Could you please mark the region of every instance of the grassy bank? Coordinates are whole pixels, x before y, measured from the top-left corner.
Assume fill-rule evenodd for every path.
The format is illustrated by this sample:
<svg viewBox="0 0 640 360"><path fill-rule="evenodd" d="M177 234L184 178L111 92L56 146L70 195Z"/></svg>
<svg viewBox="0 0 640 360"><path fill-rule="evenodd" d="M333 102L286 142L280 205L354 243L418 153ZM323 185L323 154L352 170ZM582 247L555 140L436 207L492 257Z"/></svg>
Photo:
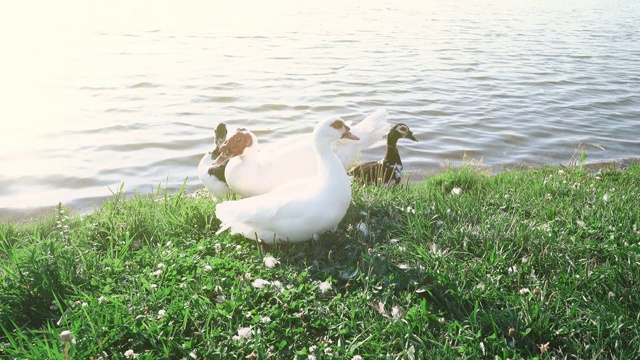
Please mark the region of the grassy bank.
<svg viewBox="0 0 640 360"><path fill-rule="evenodd" d="M354 186L354 203L337 231L323 235L319 241L291 246L262 247L236 236L214 235L218 225L211 199L161 194L125 200L121 193L88 217L69 216L63 207L53 217L26 224L3 223L0 228L0 354L10 358L66 358L82 359L257 358L339 359L406 358L525 358L628 359L640 357L640 165L629 169L592 174L577 168L551 168L506 172L492 177L470 168L453 169L410 188L384 189ZM59 336L64 329L75 335L74 343L61 343Z"/></svg>

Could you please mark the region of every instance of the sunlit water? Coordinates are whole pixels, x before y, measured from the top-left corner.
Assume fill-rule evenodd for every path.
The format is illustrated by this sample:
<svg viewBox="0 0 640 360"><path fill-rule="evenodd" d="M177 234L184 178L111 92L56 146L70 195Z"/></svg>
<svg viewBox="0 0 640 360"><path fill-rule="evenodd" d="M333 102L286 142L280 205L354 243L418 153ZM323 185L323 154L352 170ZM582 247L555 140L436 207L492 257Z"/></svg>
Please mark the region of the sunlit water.
<svg viewBox="0 0 640 360"><path fill-rule="evenodd" d="M640 157L640 1L443 1L331 1L309 2L290 1L238 2L195 1L135 2L55 2L48 4L15 3L5 14L1 26L3 45L0 145L0 216L19 219L61 202L82 213L96 207L123 183L127 192L149 193L160 185L174 192L186 181L187 192L201 187L195 170L202 154L210 148L213 129L218 121L255 130L264 143L311 130L318 120L335 114L356 123L379 108L389 109L390 121L408 123L421 142L399 142L404 164L414 182L440 171L441 164L460 163L465 155L499 170L505 165L568 163L581 145L591 162ZM362 160L382 158L384 141L363 153Z"/></svg>

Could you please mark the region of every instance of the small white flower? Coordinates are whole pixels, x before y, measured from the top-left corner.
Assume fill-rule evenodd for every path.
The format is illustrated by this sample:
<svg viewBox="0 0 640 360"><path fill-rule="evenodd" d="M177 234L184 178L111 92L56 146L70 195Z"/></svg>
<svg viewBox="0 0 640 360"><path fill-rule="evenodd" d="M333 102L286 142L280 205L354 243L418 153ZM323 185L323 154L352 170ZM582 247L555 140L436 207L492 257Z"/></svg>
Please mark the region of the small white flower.
<svg viewBox="0 0 640 360"><path fill-rule="evenodd" d="M82 305L82 307L88 307L88 303L87 302L83 302Z"/></svg>
<svg viewBox="0 0 640 360"><path fill-rule="evenodd" d="M245 280L251 280L251 274L247 273L246 273L244 277L245 277Z"/></svg>
<svg viewBox="0 0 640 360"><path fill-rule="evenodd" d="M332 352L332 348L328 347L327 346L324 350L324 354L326 355L330 355Z"/></svg>
<svg viewBox="0 0 640 360"><path fill-rule="evenodd" d="M252 338L253 334L251 327L244 327L238 329L238 337L241 339L248 339Z"/></svg>
<svg viewBox="0 0 640 360"><path fill-rule="evenodd" d="M241 337L237 335L234 335L232 338L232 340L237 342L238 341L242 338Z"/></svg>
<svg viewBox="0 0 640 360"><path fill-rule="evenodd" d="M242 249L241 245L236 245L235 250L236 248L236 251L240 252Z"/></svg>
<svg viewBox="0 0 640 360"><path fill-rule="evenodd" d="M309 354L308 356L308 360L316 360L316 359L315 355Z"/></svg>
<svg viewBox="0 0 640 360"><path fill-rule="evenodd" d="M71 342L73 344L77 343L73 335L70 331L66 330L64 331L62 331L60 335L60 339L63 343L67 343Z"/></svg>
<svg viewBox="0 0 640 360"><path fill-rule="evenodd" d="M98 303L100 304L107 301L107 300L104 296L100 296L98 299Z"/></svg>
<svg viewBox="0 0 640 360"><path fill-rule="evenodd" d="M332 286L330 282L324 281L325 282L321 282L318 287L322 293L324 293L332 288Z"/></svg>
<svg viewBox="0 0 640 360"><path fill-rule="evenodd" d="M158 316L160 317L164 317L166 313L167 312L163 309L162 309L158 311Z"/></svg>
<svg viewBox="0 0 640 360"><path fill-rule="evenodd" d="M523 288L519 290L519 294L523 295L526 294L530 293L530 290L527 288Z"/></svg>
<svg viewBox="0 0 640 360"><path fill-rule="evenodd" d="M151 272L151 274L149 275L158 277L162 274L162 270L158 269L158 270Z"/></svg>
<svg viewBox="0 0 640 360"><path fill-rule="evenodd" d="M156 288L157 290L158 285L156 284L150 284L150 287L155 290Z"/></svg>
<svg viewBox="0 0 640 360"><path fill-rule="evenodd" d="M284 288L282 283L279 281L275 281L271 283L272 286L280 290L280 292L283 292Z"/></svg>
<svg viewBox="0 0 640 360"><path fill-rule="evenodd" d="M127 359L134 359L138 357L139 355L135 353L132 349L126 350L124 354Z"/></svg>
<svg viewBox="0 0 640 360"><path fill-rule="evenodd" d="M360 222L358 226L358 230L361 232L363 237L368 237L369 233L369 231L367 226L364 222Z"/></svg>
<svg viewBox="0 0 640 360"><path fill-rule="evenodd" d="M272 283L268 281L263 279L256 279L256 280L252 282L252 286L257 287L255 288L263 289L266 285L270 285Z"/></svg>
<svg viewBox="0 0 640 360"><path fill-rule="evenodd" d="M205 265L204 269L206 272L210 272L212 271L212 267L208 264L206 265Z"/></svg>
<svg viewBox="0 0 640 360"><path fill-rule="evenodd" d="M270 269L274 268L276 265L280 263L279 260L278 260L272 256L265 256L263 260L265 267L269 268Z"/></svg>
<svg viewBox="0 0 640 360"><path fill-rule="evenodd" d="M312 345L309 349L308 348L309 352L314 352L317 348L317 346L316 345Z"/></svg>
<svg viewBox="0 0 640 360"><path fill-rule="evenodd" d="M562 175L563 173L564 175L564 170L560 169L558 172L558 174Z"/></svg>
<svg viewBox="0 0 640 360"><path fill-rule="evenodd" d="M222 248L221 244L217 243L214 246L214 250L215 248L216 252L220 252L222 249Z"/></svg>
<svg viewBox="0 0 640 360"><path fill-rule="evenodd" d="M265 324L269 324L271 321L270 317L261 317L260 320L261 323Z"/></svg>
<svg viewBox="0 0 640 360"><path fill-rule="evenodd" d="M392 308L391 314L393 319L396 320L401 319L404 314L403 310L397 305L394 305Z"/></svg>
<svg viewBox="0 0 640 360"><path fill-rule="evenodd" d="M165 267L166 266L162 263L159 263L157 266L157 268L161 269Z"/></svg>
<svg viewBox="0 0 640 360"><path fill-rule="evenodd" d="M452 189L451 193L454 195L460 195L462 191L462 189L458 187L456 187Z"/></svg>
<svg viewBox="0 0 640 360"><path fill-rule="evenodd" d="M608 202L610 198L610 195L608 194L604 194L603 199L604 202Z"/></svg>
<svg viewBox="0 0 640 360"><path fill-rule="evenodd" d="M513 266L508 268L508 275L510 275L511 276L516 274L518 270L517 266L515 265Z"/></svg>
<svg viewBox="0 0 640 360"><path fill-rule="evenodd" d="M362 356L358 355L354 355L351 360L362 360Z"/></svg>

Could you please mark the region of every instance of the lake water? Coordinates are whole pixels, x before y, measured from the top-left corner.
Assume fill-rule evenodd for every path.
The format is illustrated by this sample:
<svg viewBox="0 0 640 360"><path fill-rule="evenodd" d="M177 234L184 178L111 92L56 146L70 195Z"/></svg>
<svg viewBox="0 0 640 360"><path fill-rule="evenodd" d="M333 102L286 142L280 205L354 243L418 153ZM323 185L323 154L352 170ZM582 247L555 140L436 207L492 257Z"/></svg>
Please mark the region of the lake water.
<svg viewBox="0 0 640 360"><path fill-rule="evenodd" d="M568 163L579 146L587 151L590 163L640 157L640 1L475 0L443 1L227 1L87 2L62 0L43 5L11 1L0 27L3 44L0 146L0 218L24 219L60 202L79 212L91 211L122 184L127 192L149 193L161 185L173 193L186 181L188 192L201 188L196 171L199 159L212 145L213 129L218 121L255 130L263 143L311 130L321 118L335 115L357 122L381 107L389 110L389 121L408 124L421 142L400 141L399 149L413 182L440 171L442 163L460 164L465 154L499 171L503 166ZM362 160L382 158L384 141L363 153Z"/></svg>

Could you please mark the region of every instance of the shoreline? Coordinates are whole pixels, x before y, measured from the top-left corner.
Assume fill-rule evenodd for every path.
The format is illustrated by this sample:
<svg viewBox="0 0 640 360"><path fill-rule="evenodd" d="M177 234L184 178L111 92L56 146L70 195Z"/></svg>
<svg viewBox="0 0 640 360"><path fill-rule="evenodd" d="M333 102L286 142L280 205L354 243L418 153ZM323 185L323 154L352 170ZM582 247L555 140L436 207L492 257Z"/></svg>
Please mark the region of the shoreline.
<svg viewBox="0 0 640 360"><path fill-rule="evenodd" d="M0 222L10 222L19 223L30 222L42 217L48 216L54 213L58 204L34 208L6 208L0 209ZM538 164L526 163L502 166L497 171L493 166L484 164L480 161L470 160L472 161L462 160L460 164L452 165L453 168L462 167L466 165L470 165L475 167L486 168L492 175L496 175L506 171L517 171L535 169L541 168L546 166L555 167L569 167L578 165L576 164ZM62 203L62 205L75 215L85 216L100 208L104 203L110 199L113 195L109 195L102 197L77 199L69 203ZM590 163L586 161L582 166L592 172L596 172L607 169L625 170L635 163L640 162L640 157L624 157L615 161L599 162ZM413 185L421 183L436 175L443 173L448 167L445 163L428 170L418 170L408 175L409 183ZM203 188L202 183L198 186L190 186L187 193L194 193Z"/></svg>

